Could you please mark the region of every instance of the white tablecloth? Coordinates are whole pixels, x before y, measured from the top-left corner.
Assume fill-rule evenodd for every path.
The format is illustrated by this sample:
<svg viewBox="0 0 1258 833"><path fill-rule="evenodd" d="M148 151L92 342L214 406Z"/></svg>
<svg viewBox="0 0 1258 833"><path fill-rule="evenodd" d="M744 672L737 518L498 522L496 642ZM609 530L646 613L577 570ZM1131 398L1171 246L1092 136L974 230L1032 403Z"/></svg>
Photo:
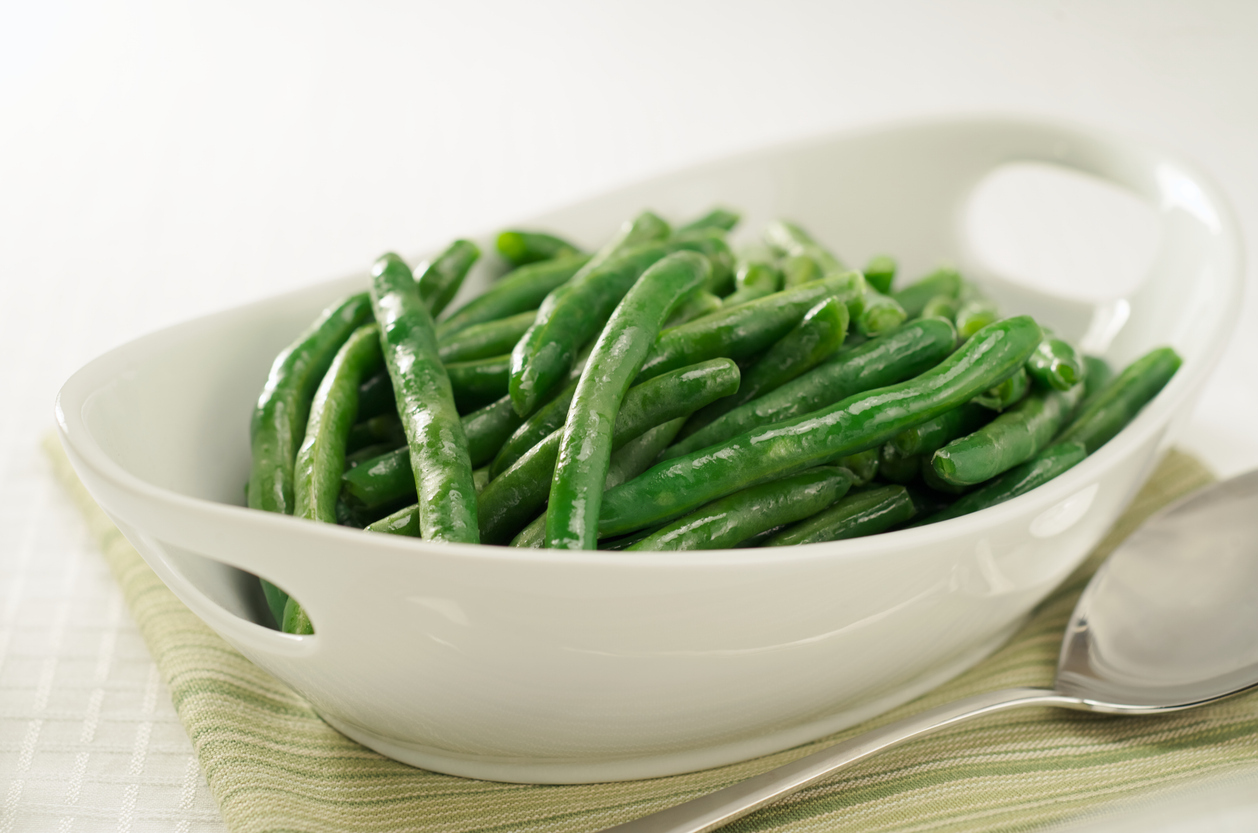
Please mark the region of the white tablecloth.
<svg viewBox="0 0 1258 833"><path fill-rule="evenodd" d="M0 441L0 831L220 831L221 821L154 667L75 511L56 488L36 445L52 423L52 400L63 378L99 352L162 326L360 268L385 248L409 251L664 169L793 137L902 118L953 112L1011 112L1064 118L1152 141L1192 157L1222 185L1237 209L1251 250L1258 248L1258 5L1226 2L1113 2L671 3L655 0L613 6L557 3L431 4L217 3L196 8L126 0L111 5L55 2L0 7ZM1258 309L1252 292L1231 348L1199 408L1184 443L1224 476L1258 465Z"/></svg>

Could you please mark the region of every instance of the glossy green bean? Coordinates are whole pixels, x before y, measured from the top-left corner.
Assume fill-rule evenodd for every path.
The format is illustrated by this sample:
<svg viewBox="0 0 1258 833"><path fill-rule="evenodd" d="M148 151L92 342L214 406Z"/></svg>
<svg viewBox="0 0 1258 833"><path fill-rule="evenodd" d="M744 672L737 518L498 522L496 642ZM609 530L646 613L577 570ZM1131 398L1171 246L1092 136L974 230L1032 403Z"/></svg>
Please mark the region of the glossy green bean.
<svg viewBox="0 0 1258 833"><path fill-rule="evenodd" d="M378 327L373 323L357 329L339 350L314 395L304 439L297 453L294 466L294 516L335 525L338 521L336 506L346 455L346 442L357 411L357 395L361 380L383 364ZM286 602L283 619L284 630L291 633L313 633L313 627L304 611L296 612L290 609L299 605L291 596Z"/></svg>
<svg viewBox="0 0 1258 833"><path fill-rule="evenodd" d="M998 384L973 399L976 404L999 413L1013 406L1022 400L1030 390L1029 376L1024 368Z"/></svg>
<svg viewBox="0 0 1258 833"><path fill-rule="evenodd" d="M419 511L417 505L411 504L398 510L377 521L370 523L365 527L366 531L414 537L420 537Z"/></svg>
<svg viewBox="0 0 1258 833"><path fill-rule="evenodd" d="M942 481L959 486L969 486L984 482L1029 459L1047 446L1071 416L1079 402L1084 388L1081 384L1064 391L1049 389L1034 392L981 428L956 439L934 452L930 462L933 470Z"/></svg>
<svg viewBox="0 0 1258 833"><path fill-rule="evenodd" d="M576 381L574 378L549 402L538 409L519 426L504 442L496 454L490 466L491 477L496 477L505 471L525 454L552 433L561 428L567 419L567 414L576 390Z"/></svg>
<svg viewBox="0 0 1258 833"><path fill-rule="evenodd" d="M898 302L909 318L920 317L927 303L937 296L942 295L953 298L957 298L962 286L962 278L956 270L949 268L940 268L904 288L892 293L891 297Z"/></svg>
<svg viewBox="0 0 1258 833"><path fill-rule="evenodd" d="M673 233L671 226L657 215L650 211L643 211L630 220L625 221L613 236L597 251L584 271L588 272L597 268L604 263L626 251L647 243L664 241Z"/></svg>
<svg viewBox="0 0 1258 833"><path fill-rule="evenodd" d="M1058 443L1079 442L1091 454L1115 436L1170 380L1183 361L1171 347L1161 347L1153 350L1133 362L1087 403L1059 439Z"/></svg>
<svg viewBox="0 0 1258 833"><path fill-rule="evenodd" d="M668 373L634 386L627 392L617 415L612 444L613 451L656 425L689 415L695 409L737 389L739 375L736 364L727 359L716 359ZM499 476L493 479L480 496L480 519L482 540L486 543L506 543L525 525L540 512L548 497L562 430L557 430L531 449Z"/></svg>
<svg viewBox="0 0 1258 833"><path fill-rule="evenodd" d="M783 256L802 256L810 258L819 266L822 275L845 271L846 267L841 260L820 244L807 232L797 224L784 220L776 220L767 225L763 235L766 243Z"/></svg>
<svg viewBox="0 0 1258 833"><path fill-rule="evenodd" d="M558 236L543 232L519 230L505 230L496 237L496 248L500 255L514 266L518 267L541 261L547 261L574 254L581 254L580 248Z"/></svg>
<svg viewBox="0 0 1258 833"><path fill-rule="evenodd" d="M542 302L535 323L515 347L511 355L509 390L518 414L526 417L540 405L544 396L561 381L568 372L578 351L597 334L601 325L643 272L666 255L680 251L690 251L705 255L726 270L731 256L728 247L717 232L701 232L628 249L592 270L585 270Z"/></svg>
<svg viewBox="0 0 1258 833"><path fill-rule="evenodd" d="M1108 386L1114 375L1112 367L1102 358L1090 356L1084 356L1084 363L1085 367L1083 401L1081 405L1085 407L1092 397Z"/></svg>
<svg viewBox="0 0 1258 833"><path fill-rule="evenodd" d="M457 293L471 267L480 256L480 249L469 240L456 240L433 260L420 263L414 271L419 298L433 318L441 313Z"/></svg>
<svg viewBox="0 0 1258 833"><path fill-rule="evenodd" d="M437 334L442 339L447 339L454 333L476 324L492 321L536 309L551 292L566 283L588 263L591 257L584 255L572 255L524 266L512 271L437 325Z"/></svg>
<svg viewBox="0 0 1258 833"><path fill-rule="evenodd" d="M851 472L842 467L820 466L782 479L743 489L706 505L668 524L642 540L628 547L627 551L658 551L733 548L756 534L783 524L795 522L821 511L843 497L852 484Z"/></svg>
<svg viewBox="0 0 1258 833"><path fill-rule="evenodd" d="M850 494L830 507L782 531L765 541L763 546L789 546L855 538L883 532L912 518L916 510L907 490L902 486L894 485L874 488Z"/></svg>
<svg viewBox="0 0 1258 833"><path fill-rule="evenodd" d="M705 284L712 271L707 258L697 253L684 251L667 255L647 269L623 297L599 336L582 373L563 430L548 501L546 548L563 549L596 549L598 514L612 449L612 436L622 401L664 323L689 292Z"/></svg>
<svg viewBox="0 0 1258 833"><path fill-rule="evenodd" d="M439 340L439 354L442 361L448 363L469 361L509 354L514 345L533 323L537 310L530 310L523 313L489 322L473 325Z"/></svg>
<svg viewBox="0 0 1258 833"><path fill-rule="evenodd" d="M515 412L508 396L503 396L494 402L460 418L468 442L469 458L473 467L480 467L489 463L510 436L520 427L522 420Z"/></svg>
<svg viewBox="0 0 1258 833"><path fill-rule="evenodd" d="M958 299L945 295L936 295L926 303L921 312L921 317L935 317L955 321L958 310Z"/></svg>
<svg viewBox="0 0 1258 833"><path fill-rule="evenodd" d="M737 265L734 276L735 291L724 299L724 305L735 306L778 292L782 289L782 273L770 263L758 260L740 260Z"/></svg>
<svg viewBox="0 0 1258 833"><path fill-rule="evenodd" d="M766 349L789 333L815 304L833 295L847 305L850 316L858 315L863 308L865 289L864 279L857 271L828 276L824 279L767 296L752 302L732 307L661 333L643 365L640 378L644 379L689 364L721 356L743 361Z"/></svg>
<svg viewBox="0 0 1258 833"><path fill-rule="evenodd" d="M626 482L649 468L662 450L670 444L685 422L684 416L658 425L626 443L612 454L607 476L604 483L604 491ZM544 512L523 529L509 544L514 547L543 548L545 541L546 516Z"/></svg>
<svg viewBox="0 0 1258 833"><path fill-rule="evenodd" d="M788 288L797 286L821 279L825 276L824 268L816 259L807 255L789 255L782 258L779 263L782 276L782 288Z"/></svg>
<svg viewBox="0 0 1258 833"><path fill-rule="evenodd" d="M992 419L993 414L991 410L973 403L966 403L960 407L900 432L890 440L901 456L929 456L955 438L971 433Z"/></svg>
<svg viewBox="0 0 1258 833"><path fill-rule="evenodd" d="M835 461L835 465L848 469L853 475L854 481L853 485L859 486L870 482L878 475L880 466L880 455L878 446L860 452L842 457Z"/></svg>
<svg viewBox="0 0 1258 833"><path fill-rule="evenodd" d="M1087 448L1080 442L1057 442L1033 458L1015 467L996 479L964 495L945 508L925 517L914 525L924 525L968 514L993 506L1021 495L1047 482L1082 461L1087 455Z"/></svg>
<svg viewBox="0 0 1258 833"><path fill-rule="evenodd" d="M835 355L817 367L771 392L734 409L664 451L662 458L679 457L726 440L755 428L797 417L830 405L855 394L904 381L936 365L950 354L955 346L956 334L950 323L939 320L911 322L890 333Z"/></svg>
<svg viewBox="0 0 1258 833"><path fill-rule="evenodd" d="M508 388L511 360L508 354L468 361L445 363L445 367L459 414L466 414L483 407L508 394Z"/></svg>
<svg viewBox="0 0 1258 833"><path fill-rule="evenodd" d="M980 292L971 283L963 286L954 322L962 339L968 338L980 329L997 320L999 316L999 312L994 302Z"/></svg>
<svg viewBox="0 0 1258 833"><path fill-rule="evenodd" d="M1032 379L1044 387L1050 387L1059 391L1066 391L1082 381L1086 372L1086 366L1082 356L1072 345L1053 336L1044 340L1027 362L1027 370Z"/></svg>
<svg viewBox="0 0 1258 833"><path fill-rule="evenodd" d="M744 372L737 392L696 412L688 422L683 435L692 434L729 411L777 388L815 367L836 352L842 345L847 332L849 317L847 307L839 298L831 297L823 300L808 310L798 324L771 347Z"/></svg>
<svg viewBox="0 0 1258 833"><path fill-rule="evenodd" d="M329 307L275 359L252 415L250 428L251 468L246 494L248 507L258 510L292 514L294 506L293 483L295 457L305 433L311 401L317 388L339 349L356 329L371 318L370 302L366 293L348 297ZM287 594L265 578L260 581L270 609L277 623L281 625Z"/></svg>
<svg viewBox="0 0 1258 833"><path fill-rule="evenodd" d="M749 431L715 446L660 463L636 479L607 492L603 501L599 535L617 535L676 518L708 502L745 487L775 479L882 444L903 429L955 408L1019 369L1043 337L1039 327L1030 317L1020 316L999 321L982 330L940 364L909 381L863 393L804 416Z"/></svg>
<svg viewBox="0 0 1258 833"><path fill-rule="evenodd" d="M860 313L855 319L856 330L863 336L874 337L890 331L901 325L907 318L905 311L895 300L888 296L871 290L866 294L864 306Z"/></svg>
<svg viewBox="0 0 1258 833"><path fill-rule="evenodd" d="M723 307L723 302L721 298L701 287L688 295L676 308L662 329L678 326L692 320L714 313Z"/></svg>
<svg viewBox="0 0 1258 833"><path fill-rule="evenodd" d="M712 228L727 232L732 230L741 219L741 213L721 207L715 207L705 214L677 228L676 233L683 233L708 229Z"/></svg>
<svg viewBox="0 0 1258 833"><path fill-rule="evenodd" d="M380 328L383 351L397 397L399 414L405 427L420 510L420 527L424 539L477 544L477 509L466 437L455 405L448 375L440 361L432 319L419 297L404 261L389 253L378 260L372 270L371 293L373 310Z"/></svg>
<svg viewBox="0 0 1258 833"><path fill-rule="evenodd" d="M872 288L879 293L889 294L896 275L898 265L895 259L887 255L879 255L870 259L863 271L867 281Z"/></svg>

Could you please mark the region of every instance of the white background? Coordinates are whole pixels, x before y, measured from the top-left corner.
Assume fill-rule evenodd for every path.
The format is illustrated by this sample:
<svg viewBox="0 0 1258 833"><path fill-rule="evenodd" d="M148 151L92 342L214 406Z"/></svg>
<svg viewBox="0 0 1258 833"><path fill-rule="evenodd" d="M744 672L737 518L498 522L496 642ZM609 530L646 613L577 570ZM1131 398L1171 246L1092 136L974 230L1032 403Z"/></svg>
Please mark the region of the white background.
<svg viewBox="0 0 1258 833"><path fill-rule="evenodd" d="M152 687L150 664L103 568L36 450L59 385L73 370L102 351L162 326L358 269L385 249L412 251L665 169L801 136L935 114L1000 112L1061 118L1147 141L1191 158L1223 187L1239 216L1249 252L1258 250L1258 4L1247 2L810 2L456 3L40 3L0 0L0 605L0 830L215 830L213 807L177 730L165 693ZM1225 475L1258 465L1258 293L1251 289L1232 345L1200 406L1185 444Z"/></svg>

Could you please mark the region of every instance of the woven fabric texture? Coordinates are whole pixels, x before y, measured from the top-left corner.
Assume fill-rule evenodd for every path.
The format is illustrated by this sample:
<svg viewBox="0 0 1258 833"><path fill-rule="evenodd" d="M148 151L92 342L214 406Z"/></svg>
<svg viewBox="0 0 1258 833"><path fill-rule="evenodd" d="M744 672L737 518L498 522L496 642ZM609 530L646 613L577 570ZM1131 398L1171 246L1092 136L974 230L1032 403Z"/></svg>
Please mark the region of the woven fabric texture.
<svg viewBox="0 0 1258 833"><path fill-rule="evenodd" d="M644 781L573 786L527 786L469 780L422 771L382 757L330 729L301 697L233 650L169 592L83 489L58 446L48 447L64 483L80 505L159 668L229 828L238 833L369 831L583 833L635 818L758 773L897 718L962 697L1004 687L1051 685L1063 628L1082 588L1105 556L1148 515L1175 498L1211 481L1209 473L1191 457L1172 451L1110 533L1075 574L1042 603L1012 640L978 666L916 701L831 737L760 759L703 772ZM729 831L952 831L1041 830L1089 813L1090 808L1206 778L1258 770L1258 696L1241 696L1199 709L1159 717L1109 718L1050 709L1017 710L988 716L883 754L729 826Z"/></svg>

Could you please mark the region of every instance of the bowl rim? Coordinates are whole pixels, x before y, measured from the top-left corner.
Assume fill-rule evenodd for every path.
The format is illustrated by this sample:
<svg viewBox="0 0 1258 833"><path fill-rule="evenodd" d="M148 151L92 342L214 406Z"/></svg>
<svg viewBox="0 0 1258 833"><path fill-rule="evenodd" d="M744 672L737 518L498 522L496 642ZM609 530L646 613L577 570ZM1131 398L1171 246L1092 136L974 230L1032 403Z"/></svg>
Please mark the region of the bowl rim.
<svg viewBox="0 0 1258 833"><path fill-rule="evenodd" d="M811 135L800 139L767 143L694 164L678 164L658 173L625 182L534 212L538 217L623 190L648 188L680 175L883 133L959 126L1030 127L1105 141L1171 161L1201 188L1218 218L1218 237L1234 268L1224 277L1229 296L1221 299L1216 334L1201 355L1189 357L1167 386L1115 437L1068 471L1021 496L977 512L930 525L852 539L786 547L643 552L599 551L595 559L586 551L527 549L493 545L435 542L384 534L371 536L359 557L369 558L374 551L518 564L577 565L585 568L690 569L720 564L744 566L882 558L932 541L945 542L978 534L1021 516L1046 509L1087 488L1158 431L1196 386L1205 382L1227 346L1239 316L1244 287L1244 257L1233 208L1211 178L1176 154L1108 132L1066 121L1019 115L974 114L889 121ZM304 535L347 536L344 541L364 545L362 530L312 522L182 494L151 483L131 473L109 456L94 438L81 413L89 398L135 356L162 343L236 316L296 298L364 284L365 270L179 322L133 339L94 358L72 374L57 393L54 411L60 440L77 466L88 466L95 475L139 497L225 523L276 524L274 531L302 529ZM469 236L488 240L494 231Z"/></svg>

